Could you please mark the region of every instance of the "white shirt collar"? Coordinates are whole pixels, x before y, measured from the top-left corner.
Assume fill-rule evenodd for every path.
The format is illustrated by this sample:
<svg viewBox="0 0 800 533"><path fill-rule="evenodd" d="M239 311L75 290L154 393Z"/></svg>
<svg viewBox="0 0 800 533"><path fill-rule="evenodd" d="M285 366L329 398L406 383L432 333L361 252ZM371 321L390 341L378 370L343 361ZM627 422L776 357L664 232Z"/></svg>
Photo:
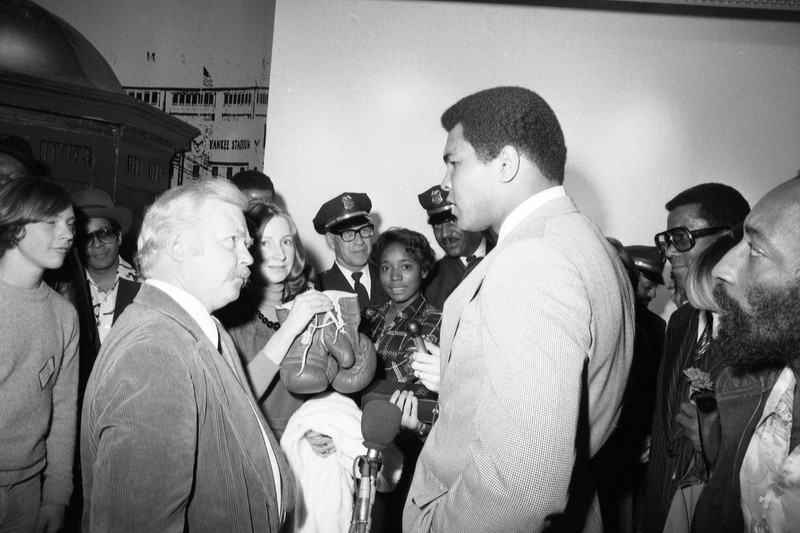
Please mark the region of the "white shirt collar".
<svg viewBox="0 0 800 533"><path fill-rule="evenodd" d="M134 268L123 258L119 255L118 260L118 266L115 274L117 282L120 279L125 279L131 281L138 281L139 277ZM92 285L97 286L95 281L87 269L85 269L86 278Z"/></svg>
<svg viewBox="0 0 800 533"><path fill-rule="evenodd" d="M214 347L219 347L219 333L215 322L203 304L194 296L182 289L172 284L162 280L154 279L148 279L144 282L161 290L173 299L197 322L203 332L211 342Z"/></svg>
<svg viewBox="0 0 800 533"><path fill-rule="evenodd" d="M506 218L501 226L498 236L498 244L520 223L527 217L547 203L558 198L567 197L566 192L563 186L555 186L544 190L528 198L515 208Z"/></svg>
<svg viewBox="0 0 800 533"><path fill-rule="evenodd" d="M486 253L486 239L483 237L479 245L473 253L467 256L463 256L459 257L460 261L467 267L467 257L474 255L477 258L481 258L485 257Z"/></svg>
<svg viewBox="0 0 800 533"><path fill-rule="evenodd" d="M352 277L352 273L357 272L361 272L362 276L360 280L365 287L368 295L371 297L371 280L369 264L365 265L361 270L354 271L347 268L337 261L335 261L336 265L340 268L346 279L352 288L355 289L354 284L354 280Z"/></svg>

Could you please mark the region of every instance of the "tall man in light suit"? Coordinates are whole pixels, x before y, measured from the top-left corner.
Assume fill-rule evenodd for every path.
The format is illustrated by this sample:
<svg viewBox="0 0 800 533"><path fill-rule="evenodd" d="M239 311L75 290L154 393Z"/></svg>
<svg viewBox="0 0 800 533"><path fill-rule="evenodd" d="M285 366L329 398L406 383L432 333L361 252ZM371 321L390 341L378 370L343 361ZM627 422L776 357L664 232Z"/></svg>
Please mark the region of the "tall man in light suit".
<svg viewBox="0 0 800 533"><path fill-rule="evenodd" d="M597 452L614 428L631 362L634 330L633 298L623 266L601 233L575 206L562 187L566 150L560 126L551 108L536 94L523 88L499 87L467 96L445 112L441 123L449 133L443 156L448 169L441 187L450 193L459 227L470 232L492 228L498 235L497 245L454 291L444 306L440 361L440 414L420 456L405 510L404 530L448 532L576 531L601 529L598 513L591 513L593 490L586 472L588 459Z"/></svg>
<svg viewBox="0 0 800 533"><path fill-rule="evenodd" d="M253 259L247 249L251 242L242 211L247 205L246 197L229 182L216 180L167 191L146 212L138 242L138 267L146 279L133 303L126 308L105 340L87 385L81 424L81 451L84 479L84 531L278 532L285 514L293 506L293 483L289 467L251 392L231 338L209 314L237 298Z"/></svg>

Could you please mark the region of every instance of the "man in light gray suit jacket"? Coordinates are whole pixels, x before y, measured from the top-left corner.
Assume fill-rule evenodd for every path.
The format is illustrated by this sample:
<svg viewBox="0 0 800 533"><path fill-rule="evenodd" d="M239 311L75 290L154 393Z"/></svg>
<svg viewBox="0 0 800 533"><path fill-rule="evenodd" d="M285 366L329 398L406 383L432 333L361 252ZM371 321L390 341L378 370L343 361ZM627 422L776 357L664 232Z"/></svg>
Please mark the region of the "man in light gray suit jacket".
<svg viewBox="0 0 800 533"><path fill-rule="evenodd" d="M469 232L492 228L498 235L497 247L472 271L445 303L440 356L440 413L418 461L404 516L404 530L446 532L585 531L602 529L587 463L610 435L618 418L632 356L634 327L633 300L624 269L602 234L575 206L562 187L566 152L563 135L553 111L541 97L525 88L499 87L467 96L445 112L441 123L449 133L444 153L447 171L441 188L448 190L460 228Z"/></svg>
<svg viewBox="0 0 800 533"><path fill-rule="evenodd" d="M84 532L277 532L293 502L293 482L289 467L257 404L230 337L210 313L236 299L253 260L248 251L251 242L242 211L247 205L246 197L229 182L216 180L169 190L146 211L138 243L138 265L146 280L132 304L128 306L111 330L96 361L87 386L81 422L81 451L85 502L83 520Z"/></svg>

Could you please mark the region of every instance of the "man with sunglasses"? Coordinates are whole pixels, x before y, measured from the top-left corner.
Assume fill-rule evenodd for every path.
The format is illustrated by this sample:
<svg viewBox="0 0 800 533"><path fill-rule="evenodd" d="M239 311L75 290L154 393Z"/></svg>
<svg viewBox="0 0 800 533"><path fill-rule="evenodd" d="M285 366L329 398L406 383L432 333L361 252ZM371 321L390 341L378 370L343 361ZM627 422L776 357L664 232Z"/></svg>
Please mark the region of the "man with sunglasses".
<svg viewBox="0 0 800 533"><path fill-rule="evenodd" d="M327 246L335 252L335 262L331 268L317 276L316 289L321 290L336 290L358 294L360 309L384 304L389 299L381 285L376 267L368 262L372 247L373 224L369 215L372 205L368 195L363 193L344 192L323 204L313 219L314 228L320 234L325 236Z"/></svg>
<svg viewBox="0 0 800 533"><path fill-rule="evenodd" d="M127 305L131 303L138 292L140 285L139 277L134 268L119 255L119 248L122 242L122 235L127 232L131 224L131 212L128 208L115 206L111 198L105 191L98 189L80 190L72 196L80 228L76 236L76 244L86 271L86 279L90 292L99 341L102 343L116 320Z"/></svg>
<svg viewBox="0 0 800 533"><path fill-rule="evenodd" d="M685 528L687 519L691 521L691 513L684 509L684 497L675 497L680 489L681 496L694 494L707 475L702 457L696 407L689 400L690 383L683 371L692 367L710 373L713 381L722 363L716 358L711 358L707 348L712 326L709 313L695 309L689 304L684 304L671 316L667 329L664 352L658 372L655 408L651 433L651 445L643 506L639 511L639 524L642 532L662 532L666 523L675 525L677 520ZM739 192L729 186L717 183L705 183L690 188L680 193L667 203L667 230L654 236L655 244L671 265L677 291L684 291L689 268L701 253L721 236L743 222L750 210L749 205Z"/></svg>

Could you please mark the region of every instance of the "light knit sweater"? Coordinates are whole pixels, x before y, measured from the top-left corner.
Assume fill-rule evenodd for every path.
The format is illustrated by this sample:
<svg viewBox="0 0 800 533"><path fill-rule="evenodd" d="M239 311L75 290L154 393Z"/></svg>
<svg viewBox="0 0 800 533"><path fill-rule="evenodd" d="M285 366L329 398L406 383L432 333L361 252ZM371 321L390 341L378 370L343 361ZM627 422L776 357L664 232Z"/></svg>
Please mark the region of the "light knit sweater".
<svg viewBox="0 0 800 533"><path fill-rule="evenodd" d="M23 289L0 280L0 325L3 339L0 343L0 487L16 483L44 471L42 503L67 504L72 491L72 472L77 422L78 338L78 320L76 311L70 303L44 283L35 289Z"/></svg>

